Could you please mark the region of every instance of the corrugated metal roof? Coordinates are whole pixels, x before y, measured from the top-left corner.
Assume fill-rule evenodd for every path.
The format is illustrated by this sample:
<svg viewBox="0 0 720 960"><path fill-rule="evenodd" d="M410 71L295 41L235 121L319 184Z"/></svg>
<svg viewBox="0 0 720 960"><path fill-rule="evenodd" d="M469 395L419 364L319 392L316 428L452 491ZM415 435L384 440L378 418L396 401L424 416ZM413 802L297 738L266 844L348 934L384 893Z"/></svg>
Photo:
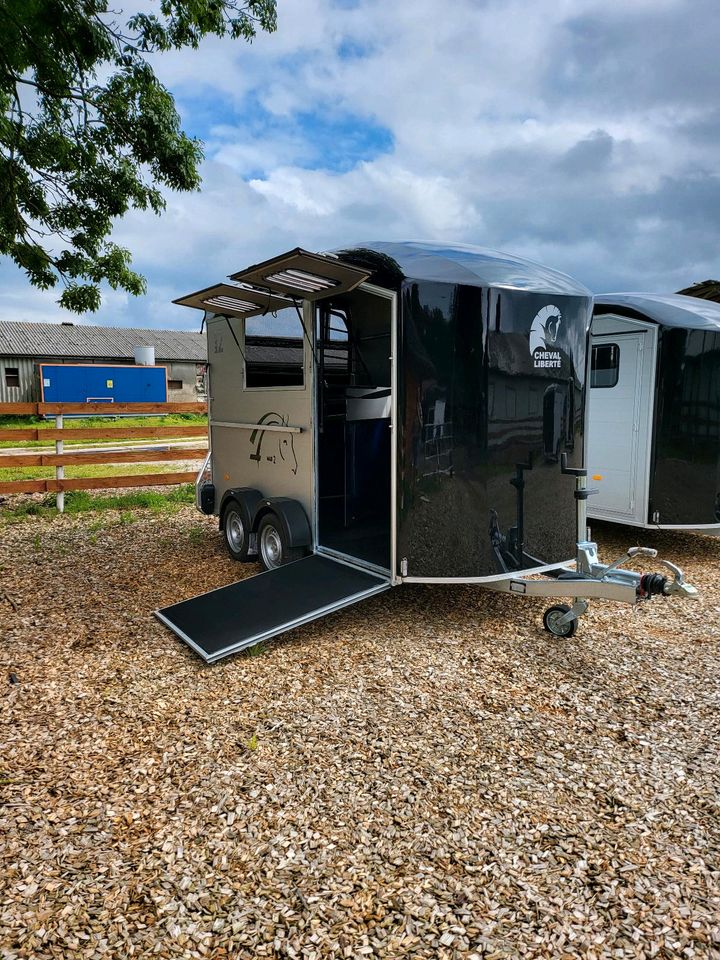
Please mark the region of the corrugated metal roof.
<svg viewBox="0 0 720 960"><path fill-rule="evenodd" d="M246 356L249 362L271 366L276 365L284 365L293 366L302 364L304 347L302 338L287 338L254 336L246 337L245 344ZM347 364L347 350L327 348L325 352L324 360L326 365L337 366Z"/></svg>
<svg viewBox="0 0 720 960"><path fill-rule="evenodd" d="M202 334L173 330L109 327L79 324L53 324L16 321L0 321L0 356L47 358L100 359L132 359L134 346L151 346L155 348L156 359L160 361L188 361L205 362L207 357L206 337Z"/></svg>

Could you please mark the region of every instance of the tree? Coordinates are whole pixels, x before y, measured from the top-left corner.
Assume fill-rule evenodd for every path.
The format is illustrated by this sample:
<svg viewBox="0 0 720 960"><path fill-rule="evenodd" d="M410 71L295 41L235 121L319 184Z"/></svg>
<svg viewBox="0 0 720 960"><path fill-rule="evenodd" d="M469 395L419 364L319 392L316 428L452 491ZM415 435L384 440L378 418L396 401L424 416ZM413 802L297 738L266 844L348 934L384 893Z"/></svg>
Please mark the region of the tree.
<svg viewBox="0 0 720 960"><path fill-rule="evenodd" d="M0 0L0 253L11 257L36 287L46 289L64 283L60 305L75 312L98 310L101 281L136 295L145 291L145 280L132 269L130 252L110 241L114 220L132 208L160 213L165 207L161 187L182 191L198 190L200 182L201 143L184 135L171 93L158 81L149 62L150 55L173 49L196 48L208 34L252 41L258 29L270 32L276 28L276 0L155 0L156 13L137 13L121 26L106 0Z"/></svg>

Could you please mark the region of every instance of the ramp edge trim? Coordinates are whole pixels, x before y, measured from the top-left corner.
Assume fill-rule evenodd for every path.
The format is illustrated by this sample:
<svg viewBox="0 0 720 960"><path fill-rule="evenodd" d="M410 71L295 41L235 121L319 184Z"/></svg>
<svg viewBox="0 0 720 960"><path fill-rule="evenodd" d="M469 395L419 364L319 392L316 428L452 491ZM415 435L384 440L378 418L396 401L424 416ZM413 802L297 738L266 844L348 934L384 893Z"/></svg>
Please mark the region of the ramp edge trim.
<svg viewBox="0 0 720 960"><path fill-rule="evenodd" d="M391 587L390 580L385 580L370 588L345 597L341 600L313 610L278 627L255 634L209 655L183 631L159 610L155 610L155 616L188 645L208 664L213 664L219 660L248 648L258 643L306 624L376 594L383 592Z"/></svg>

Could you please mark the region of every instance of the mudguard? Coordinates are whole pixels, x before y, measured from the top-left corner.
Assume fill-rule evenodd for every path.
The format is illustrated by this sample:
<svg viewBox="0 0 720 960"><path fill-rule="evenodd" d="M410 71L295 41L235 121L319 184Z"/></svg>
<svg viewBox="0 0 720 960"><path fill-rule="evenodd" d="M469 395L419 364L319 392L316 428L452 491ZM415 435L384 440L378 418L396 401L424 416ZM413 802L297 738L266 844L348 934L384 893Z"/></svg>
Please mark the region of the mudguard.
<svg viewBox="0 0 720 960"><path fill-rule="evenodd" d="M309 522L304 509L298 501L290 498L278 497L279 498L263 499L257 509L250 529L256 533L262 517L271 512L277 515L282 526L289 547L309 547L313 541Z"/></svg>
<svg viewBox="0 0 720 960"><path fill-rule="evenodd" d="M241 508L244 522L248 531L255 530L254 521L258 508L263 502L263 496L261 492L253 488L230 488L224 494L220 505L219 514L219 528L222 529L222 519L225 508L229 500L233 500L237 501Z"/></svg>

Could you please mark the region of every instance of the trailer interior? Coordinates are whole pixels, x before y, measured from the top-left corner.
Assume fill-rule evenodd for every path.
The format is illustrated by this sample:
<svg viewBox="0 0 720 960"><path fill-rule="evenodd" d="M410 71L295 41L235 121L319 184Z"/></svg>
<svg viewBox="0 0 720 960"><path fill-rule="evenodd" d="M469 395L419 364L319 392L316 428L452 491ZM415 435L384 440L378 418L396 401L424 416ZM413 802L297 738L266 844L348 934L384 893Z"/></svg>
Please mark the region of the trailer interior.
<svg viewBox="0 0 720 960"><path fill-rule="evenodd" d="M322 302L316 307L316 369L317 541L319 547L390 572L391 561L391 300L363 290L356 291Z"/></svg>

